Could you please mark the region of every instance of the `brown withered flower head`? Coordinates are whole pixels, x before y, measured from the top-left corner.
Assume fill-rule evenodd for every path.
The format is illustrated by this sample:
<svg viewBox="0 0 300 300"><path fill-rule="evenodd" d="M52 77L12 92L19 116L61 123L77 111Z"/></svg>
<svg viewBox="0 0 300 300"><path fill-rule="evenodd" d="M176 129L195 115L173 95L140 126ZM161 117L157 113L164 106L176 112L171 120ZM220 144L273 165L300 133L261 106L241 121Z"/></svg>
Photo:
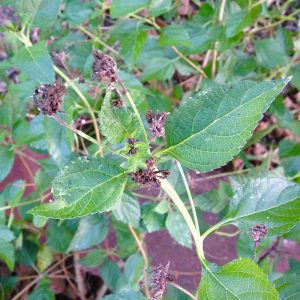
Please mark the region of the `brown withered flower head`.
<svg viewBox="0 0 300 300"><path fill-rule="evenodd" d="M268 230L265 224L257 224L251 228L251 235L253 240L255 244L259 244L264 237L268 234Z"/></svg>
<svg viewBox="0 0 300 300"><path fill-rule="evenodd" d="M13 8L9 6L4 6L0 5L0 25L2 25L6 27L11 25L12 24L18 25L17 26L20 30L21 28L21 26L20 19L17 17Z"/></svg>
<svg viewBox="0 0 300 300"><path fill-rule="evenodd" d="M98 50L94 50L92 54L94 58L94 62L92 68L93 73L91 79L96 81L101 82L107 83L116 82L117 78L117 65L113 58L107 55L105 55L99 51Z"/></svg>
<svg viewBox="0 0 300 300"><path fill-rule="evenodd" d="M168 113L162 112L164 113L159 113L155 114L151 111L150 111L145 114L145 116L149 126L149 128L152 134L154 139L158 137L165 137L165 124Z"/></svg>
<svg viewBox="0 0 300 300"><path fill-rule="evenodd" d="M65 87L60 81L57 81L53 83L55 84L43 84L35 90L33 97L34 102L37 107L42 114L50 116L56 113L61 111L62 100L63 96L67 93L67 91Z"/></svg>
<svg viewBox="0 0 300 300"><path fill-rule="evenodd" d="M169 268L170 262L165 266L161 264L158 266L152 268L151 287L151 300L158 300L162 299L166 286L169 282L173 282L175 278L175 275L169 272Z"/></svg>
<svg viewBox="0 0 300 300"><path fill-rule="evenodd" d="M130 149L128 153L129 154L133 155L136 154L138 149L135 147L135 143L139 140L137 140L134 138L128 138L128 143L130 147Z"/></svg>
<svg viewBox="0 0 300 300"><path fill-rule="evenodd" d="M159 178L161 179L165 179L169 174L170 176L170 171L168 170L155 170L155 166L154 161L153 159L150 159L146 161L147 167L146 169L140 169L139 171L131 173L132 179L133 180L139 185L151 187L154 186L155 188L159 188L160 187L160 183Z"/></svg>

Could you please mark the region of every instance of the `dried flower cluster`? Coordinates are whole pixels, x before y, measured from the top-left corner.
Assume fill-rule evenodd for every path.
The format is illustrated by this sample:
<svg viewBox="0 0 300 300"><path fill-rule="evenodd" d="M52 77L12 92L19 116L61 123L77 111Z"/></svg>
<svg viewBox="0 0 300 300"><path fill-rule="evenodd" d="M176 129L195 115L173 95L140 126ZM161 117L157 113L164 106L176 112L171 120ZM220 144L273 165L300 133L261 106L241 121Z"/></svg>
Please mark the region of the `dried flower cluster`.
<svg viewBox="0 0 300 300"><path fill-rule="evenodd" d="M38 88L36 89L34 94L33 97L34 102L37 107L42 114L50 116L56 113L61 111L62 100L63 96L67 93L67 91L65 87L61 82L57 81L52 85L48 84L43 84Z"/></svg>
<svg viewBox="0 0 300 300"><path fill-rule="evenodd" d="M135 147L135 143L139 140L137 140L134 138L128 138L128 144L130 145L130 149L128 153L129 154L133 155L136 154L138 149Z"/></svg>
<svg viewBox="0 0 300 300"><path fill-rule="evenodd" d="M155 164L153 159L146 160L147 168L143 170L142 169L136 172L131 173L132 178L138 185L142 185L150 187L149 188L153 186L157 188L161 187L160 186L160 183L159 178L161 179L165 179L169 174L170 176L170 171L168 170L155 170Z"/></svg>
<svg viewBox="0 0 300 300"><path fill-rule="evenodd" d="M0 4L0 25L6 26L10 26L12 24L16 24L19 29L21 28L21 24L19 18L17 17L13 8L9 6L1 6Z"/></svg>
<svg viewBox="0 0 300 300"><path fill-rule="evenodd" d="M92 68L93 72L92 77L91 79L100 82L108 83L112 83L117 81L117 65L113 58L107 55L105 55L99 51L98 50L94 50L92 54L93 54L95 60L94 61Z"/></svg>
<svg viewBox="0 0 300 300"><path fill-rule="evenodd" d="M169 272L169 268L170 262L165 266L164 267L161 263L158 267L153 267L152 271L151 286L151 300L158 300L162 299L166 286L169 282L173 282L175 278L174 274L173 274Z"/></svg>
<svg viewBox="0 0 300 300"><path fill-rule="evenodd" d="M259 244L264 237L268 234L268 230L266 226L267 225L261 224L257 224L251 228L251 235L253 240L255 244Z"/></svg>
<svg viewBox="0 0 300 300"><path fill-rule="evenodd" d="M145 116L149 126L149 128L152 134L154 139L160 137L165 137L165 124L168 113L159 113L155 114L151 111L148 111Z"/></svg>
<svg viewBox="0 0 300 300"><path fill-rule="evenodd" d="M256 251L258 246L261 242L262 238L263 238L268 234L268 230L265 224L257 224L251 228L251 235L254 242L254 251L253 260L255 260L256 256Z"/></svg>

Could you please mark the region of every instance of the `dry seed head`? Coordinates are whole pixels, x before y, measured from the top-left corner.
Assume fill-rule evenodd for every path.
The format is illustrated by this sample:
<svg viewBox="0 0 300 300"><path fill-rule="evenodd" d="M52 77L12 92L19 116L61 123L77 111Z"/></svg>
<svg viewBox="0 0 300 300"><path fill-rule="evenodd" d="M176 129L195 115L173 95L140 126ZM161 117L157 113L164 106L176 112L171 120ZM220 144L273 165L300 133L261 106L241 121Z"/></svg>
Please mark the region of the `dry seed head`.
<svg viewBox="0 0 300 300"><path fill-rule="evenodd" d="M63 96L67 93L67 91L65 87L61 82L57 81L52 85L48 84L43 84L35 90L33 97L34 102L37 107L42 114L50 116L56 113L61 111L62 100Z"/></svg>
<svg viewBox="0 0 300 300"><path fill-rule="evenodd" d="M98 50L94 50L92 54L94 58L94 62L92 68L93 73L91 79L100 82L109 83L116 82L117 78L117 65L113 58L107 55L105 55L99 51Z"/></svg>
<svg viewBox="0 0 300 300"><path fill-rule="evenodd" d="M165 124L168 113L162 112L164 113L159 113L155 114L151 111L150 111L145 114L145 116L149 126L149 128L152 134L154 139L158 137L165 137Z"/></svg>
<svg viewBox="0 0 300 300"><path fill-rule="evenodd" d="M251 228L251 235L253 240L255 244L259 244L264 237L268 234L268 230L265 224L257 224Z"/></svg>

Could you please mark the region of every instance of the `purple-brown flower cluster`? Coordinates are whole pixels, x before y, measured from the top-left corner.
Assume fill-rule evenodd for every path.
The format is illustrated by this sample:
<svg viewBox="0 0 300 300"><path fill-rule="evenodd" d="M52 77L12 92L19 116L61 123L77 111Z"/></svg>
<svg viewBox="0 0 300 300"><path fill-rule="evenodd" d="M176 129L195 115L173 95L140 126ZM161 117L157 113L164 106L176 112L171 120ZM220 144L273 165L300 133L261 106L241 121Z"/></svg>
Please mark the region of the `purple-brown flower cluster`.
<svg viewBox="0 0 300 300"><path fill-rule="evenodd" d="M67 93L67 91L65 87L61 82L57 81L53 84L43 84L35 90L33 97L34 102L37 107L42 114L50 116L56 113L61 111L62 100L63 96Z"/></svg>
<svg viewBox="0 0 300 300"><path fill-rule="evenodd" d="M162 299L166 286L169 282L173 282L175 278L174 274L173 274L169 272L169 268L170 262L165 266L161 264L157 267L153 267L152 271L151 286L151 300L158 300Z"/></svg>
<svg viewBox="0 0 300 300"><path fill-rule="evenodd" d="M268 230L265 224L257 224L251 228L251 235L254 242L257 246L261 241L263 237L264 238L268 233Z"/></svg>
<svg viewBox="0 0 300 300"><path fill-rule="evenodd" d="M164 137L165 135L165 124L168 113L162 112L164 113L159 113L155 114L151 111L150 111L145 114L145 116L149 126L149 128L152 134L154 139L160 137Z"/></svg>
<svg viewBox="0 0 300 300"><path fill-rule="evenodd" d="M113 58L107 55L105 55L99 51L94 49L93 53L94 61L92 68L93 73L91 79L100 82L109 83L116 82L117 80L117 65Z"/></svg>
<svg viewBox="0 0 300 300"><path fill-rule="evenodd" d="M146 169L140 169L139 171L131 173L132 179L133 180L139 185L151 187L153 186L157 188L161 187L160 186L160 180L158 179L165 179L169 174L170 176L170 171L168 170L156 170L155 168L155 164L153 159L150 159L146 161L147 167Z"/></svg>

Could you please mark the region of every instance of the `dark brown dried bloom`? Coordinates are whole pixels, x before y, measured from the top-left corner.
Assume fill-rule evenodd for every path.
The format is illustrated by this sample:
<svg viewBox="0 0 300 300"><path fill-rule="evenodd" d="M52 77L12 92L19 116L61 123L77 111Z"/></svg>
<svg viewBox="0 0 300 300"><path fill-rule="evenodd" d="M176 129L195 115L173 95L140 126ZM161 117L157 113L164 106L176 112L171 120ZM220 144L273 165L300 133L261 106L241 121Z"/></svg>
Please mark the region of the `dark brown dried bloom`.
<svg viewBox="0 0 300 300"><path fill-rule="evenodd" d="M6 26L10 26L12 24L16 24L19 29L21 28L21 24L19 18L17 17L13 8L9 6L4 6L0 5L0 25Z"/></svg>
<svg viewBox="0 0 300 300"><path fill-rule="evenodd" d="M158 267L153 267L152 271L151 286L151 300L158 300L162 299L166 286L169 282L173 282L175 278L175 275L169 272L169 268L170 262L165 266L164 267L161 263Z"/></svg>
<svg viewBox="0 0 300 300"><path fill-rule="evenodd" d="M34 94L33 97L34 102L37 107L42 114L50 116L56 113L61 111L62 100L63 96L67 93L67 91L65 87L61 82L57 81L52 85L48 84L43 84L38 88L36 89Z"/></svg>
<svg viewBox="0 0 300 300"><path fill-rule="evenodd" d="M255 244L259 244L264 237L268 234L268 230L266 226L267 225L261 224L257 224L251 228L251 235L253 240Z"/></svg>
<svg viewBox="0 0 300 300"><path fill-rule="evenodd" d="M94 50L92 54L93 54L95 60L94 61L92 68L93 72L91 80L95 80L101 82L107 83L116 82L117 78L117 65L113 58L107 55L105 55L99 51L98 50Z"/></svg>
<svg viewBox="0 0 300 300"><path fill-rule="evenodd" d="M14 67L9 68L7 71L6 69L6 74L9 79L14 83L16 83L14 84L18 83L18 76L20 73L18 69Z"/></svg>
<svg viewBox="0 0 300 300"><path fill-rule="evenodd" d="M155 114L151 111L150 111L145 114L145 116L149 126L149 128L152 134L154 139L158 137L164 137L165 135L165 123L168 113L159 113Z"/></svg>
<svg viewBox="0 0 300 300"><path fill-rule="evenodd" d="M139 141L134 138L128 138L128 144L130 145L130 149L128 153L129 154L133 155L136 154L138 149L135 147L135 142Z"/></svg>
<svg viewBox="0 0 300 300"><path fill-rule="evenodd" d="M118 108L119 107L123 106L124 105L124 101L120 98L116 98L118 99L114 99L112 102L112 104L113 106Z"/></svg>
<svg viewBox="0 0 300 300"><path fill-rule="evenodd" d="M139 171L131 173L132 179L133 180L139 185L144 185L149 187L153 186L157 188L161 187L160 186L160 183L159 178L161 179L165 179L169 174L170 176L170 171L168 170L155 170L154 164L154 160L147 160L147 168L143 170L141 168Z"/></svg>
<svg viewBox="0 0 300 300"><path fill-rule="evenodd" d="M34 27L30 33L30 41L34 44L40 41L40 28L36 27L35 29Z"/></svg>

